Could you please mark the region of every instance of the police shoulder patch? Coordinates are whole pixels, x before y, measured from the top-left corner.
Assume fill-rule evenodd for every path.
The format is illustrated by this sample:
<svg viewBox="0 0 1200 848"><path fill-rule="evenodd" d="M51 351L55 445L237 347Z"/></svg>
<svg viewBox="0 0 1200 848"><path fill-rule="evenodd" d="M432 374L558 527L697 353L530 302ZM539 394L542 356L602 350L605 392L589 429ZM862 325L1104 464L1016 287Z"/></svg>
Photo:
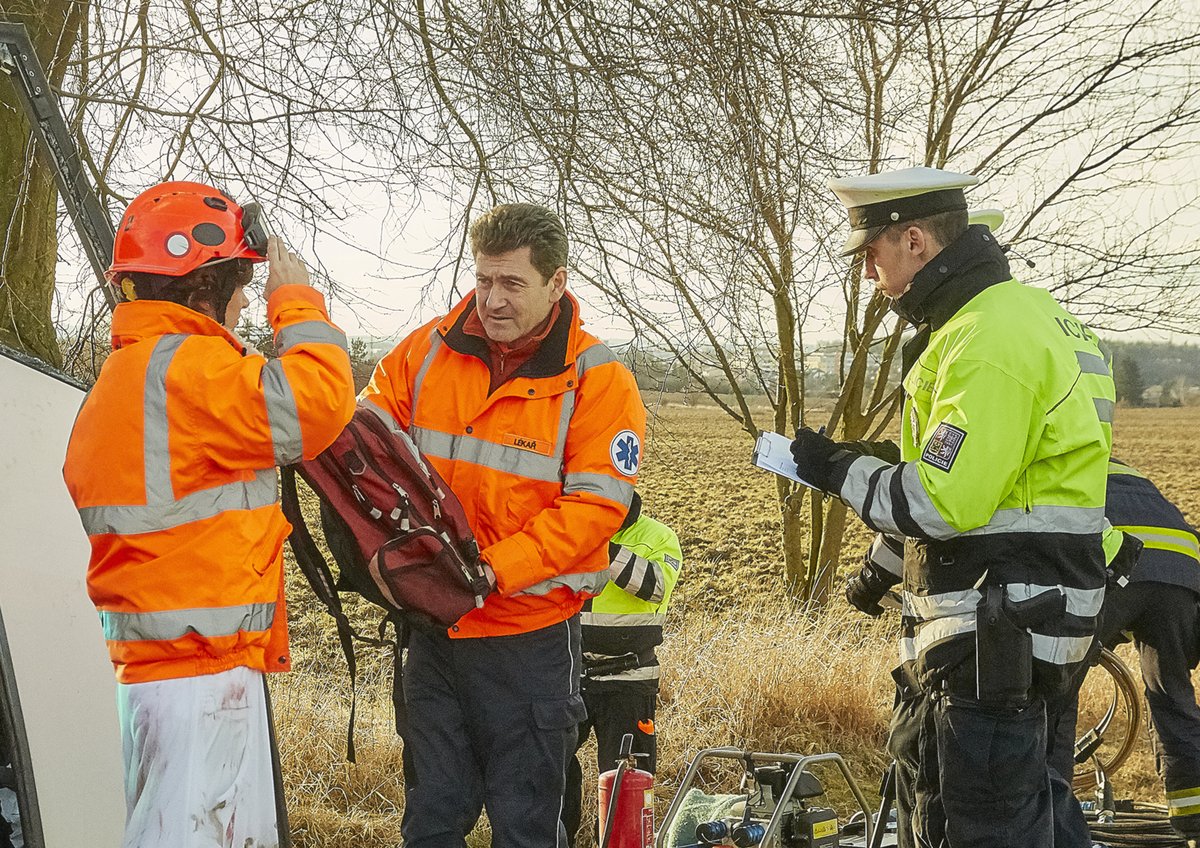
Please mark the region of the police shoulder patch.
<svg viewBox="0 0 1200 848"><path fill-rule="evenodd" d="M935 430L922 452L921 460L948 473L957 457L967 435L966 431L953 425L943 422Z"/></svg>
<svg viewBox="0 0 1200 848"><path fill-rule="evenodd" d="M629 430L622 430L615 435L610 443L610 459L615 469L625 476L636 476L640 463L640 440L635 432Z"/></svg>

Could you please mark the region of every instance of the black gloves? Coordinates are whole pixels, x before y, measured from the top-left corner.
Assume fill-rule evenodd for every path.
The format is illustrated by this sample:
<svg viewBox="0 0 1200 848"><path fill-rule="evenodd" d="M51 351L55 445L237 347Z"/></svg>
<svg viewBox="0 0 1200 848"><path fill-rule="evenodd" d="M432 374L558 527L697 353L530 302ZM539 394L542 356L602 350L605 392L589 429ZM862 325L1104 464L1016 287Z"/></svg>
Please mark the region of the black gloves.
<svg viewBox="0 0 1200 848"><path fill-rule="evenodd" d="M798 430L791 447L791 452L800 477L823 491L838 494L844 481L847 468L854 458L861 456L873 456L892 464L900 463L900 453L898 445L891 441L871 441L835 442L822 434L806 427Z"/></svg>
<svg viewBox="0 0 1200 848"><path fill-rule="evenodd" d="M791 454L797 466L797 470L800 477L817 488L827 492L834 491L831 479L832 461L833 455L843 449L840 445L822 434L807 427L799 428L791 447Z"/></svg>
<svg viewBox="0 0 1200 848"><path fill-rule="evenodd" d="M858 440L851 442L844 442L839 445L848 450L853 451L865 456L872 456L894 465L901 462L901 458L899 446L896 442L889 440L879 441Z"/></svg>
<svg viewBox="0 0 1200 848"><path fill-rule="evenodd" d="M890 589L900 582L900 578L873 563L868 559L856 575L852 576L847 582L845 591L847 600L852 606L864 613L873 617L879 616L884 611L879 602Z"/></svg>

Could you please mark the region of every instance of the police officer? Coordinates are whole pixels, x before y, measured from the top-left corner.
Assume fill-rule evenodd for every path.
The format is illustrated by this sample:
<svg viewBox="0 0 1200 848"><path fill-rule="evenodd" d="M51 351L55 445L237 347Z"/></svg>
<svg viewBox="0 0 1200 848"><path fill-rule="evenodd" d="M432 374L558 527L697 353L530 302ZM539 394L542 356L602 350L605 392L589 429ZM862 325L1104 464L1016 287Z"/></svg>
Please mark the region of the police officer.
<svg viewBox="0 0 1200 848"><path fill-rule="evenodd" d="M571 846L579 829L582 794L582 771L577 752L594 728L597 741L597 764L600 772L615 768L623 736L632 734L639 768L654 773L656 769L655 713L660 671L655 649L662 641L667 609L682 566L682 555L677 535L670 527L642 513L640 496L635 492L627 517L610 544L609 582L600 595L585 602L581 615L584 674L581 687L588 718L580 724L575 754L568 762L563 818Z"/></svg>
<svg viewBox="0 0 1200 848"><path fill-rule="evenodd" d="M1190 675L1200 662L1200 546L1196 530L1144 474L1114 459L1109 466L1106 513L1116 530L1140 540L1143 546L1126 584L1107 595L1096 640L1109 648L1123 641L1125 632L1131 634L1138 652L1151 719L1151 736L1156 755L1156 766L1165 785L1171 826L1192 845L1200 838L1200 713ZM1078 694L1077 688L1066 700L1053 735L1050 758L1057 770L1071 777Z"/></svg>
<svg viewBox="0 0 1200 848"><path fill-rule="evenodd" d="M948 844L953 847L1053 846L1053 819L1046 751L1045 697L1064 692L1088 654L1104 592L1104 493L1115 390L1094 334L1064 311L1047 292L1018 284L987 226L968 226L964 188L978 183L974 177L925 168L834 181L831 186L848 210L852 229L842 255L863 255L864 274L917 331L903 348L904 393L899 462L891 462L803 428L791 447L801 477L846 501L872 529L905 539L901 664L894 673L904 698L928 698L932 732L918 739L922 767L936 762Z"/></svg>

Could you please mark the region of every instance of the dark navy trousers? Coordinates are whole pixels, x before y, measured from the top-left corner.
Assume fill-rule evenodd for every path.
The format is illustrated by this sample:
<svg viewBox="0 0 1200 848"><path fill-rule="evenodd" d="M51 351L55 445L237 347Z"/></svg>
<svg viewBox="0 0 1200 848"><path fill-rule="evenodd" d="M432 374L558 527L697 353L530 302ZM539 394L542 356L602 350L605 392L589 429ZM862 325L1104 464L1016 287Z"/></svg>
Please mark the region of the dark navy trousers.
<svg viewBox="0 0 1200 848"><path fill-rule="evenodd" d="M492 830L494 848L566 848L566 834L561 822L566 763L575 750L576 728L586 715L579 687L581 661L579 616L541 630L509 636L464 639L413 631L406 656L404 685L408 722L403 751L406 786L402 833L406 848L461 848L485 808Z"/></svg>
<svg viewBox="0 0 1200 848"><path fill-rule="evenodd" d="M1034 700L1022 708L988 705L966 698L914 693L895 704L888 748L897 762L897 813L901 848L1055 848L1051 777L1046 758L1046 726L1044 701Z"/></svg>
<svg viewBox="0 0 1200 848"><path fill-rule="evenodd" d="M1168 797L1171 824L1177 832L1189 838L1200 838L1200 714L1190 673L1200 662L1200 614L1197 594L1188 588L1154 581L1138 581L1107 594L1097 636L1105 646L1117 642L1122 632L1131 631L1138 652L1150 715L1150 728L1158 772L1163 780ZM1062 713L1056 734L1052 736L1051 760L1060 769L1072 768L1078 693L1077 689L1056 708Z"/></svg>

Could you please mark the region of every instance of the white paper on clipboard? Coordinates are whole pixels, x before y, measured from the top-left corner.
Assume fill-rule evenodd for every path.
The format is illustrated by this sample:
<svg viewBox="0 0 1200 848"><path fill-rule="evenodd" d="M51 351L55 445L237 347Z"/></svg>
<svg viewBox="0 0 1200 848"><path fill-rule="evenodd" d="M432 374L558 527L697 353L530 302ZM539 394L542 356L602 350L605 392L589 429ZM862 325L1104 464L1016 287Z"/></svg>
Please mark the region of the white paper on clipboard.
<svg viewBox="0 0 1200 848"><path fill-rule="evenodd" d="M756 441L752 457L753 464L758 467L795 481L810 488L819 488L800 477L790 450L792 439L774 432L762 432Z"/></svg>

